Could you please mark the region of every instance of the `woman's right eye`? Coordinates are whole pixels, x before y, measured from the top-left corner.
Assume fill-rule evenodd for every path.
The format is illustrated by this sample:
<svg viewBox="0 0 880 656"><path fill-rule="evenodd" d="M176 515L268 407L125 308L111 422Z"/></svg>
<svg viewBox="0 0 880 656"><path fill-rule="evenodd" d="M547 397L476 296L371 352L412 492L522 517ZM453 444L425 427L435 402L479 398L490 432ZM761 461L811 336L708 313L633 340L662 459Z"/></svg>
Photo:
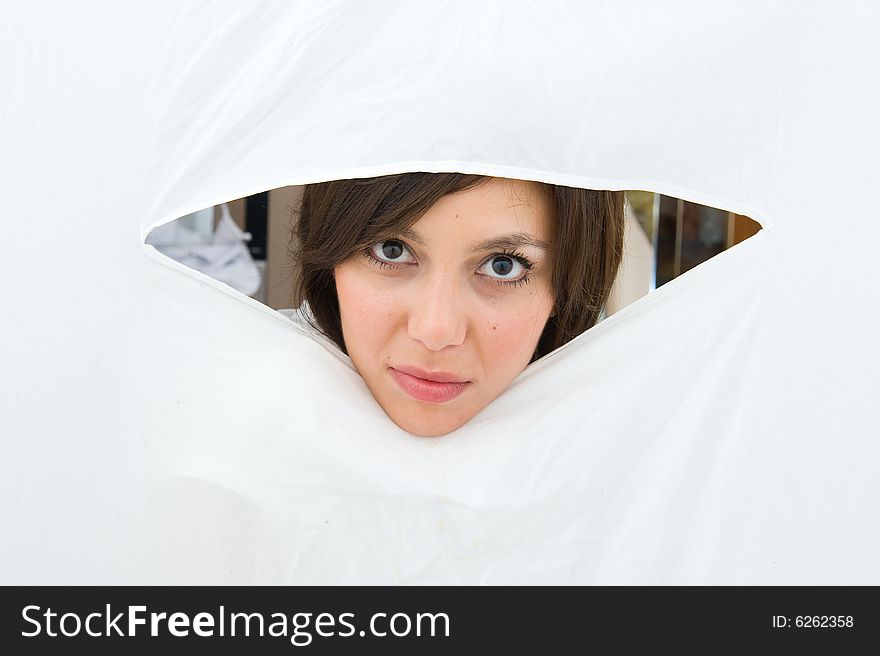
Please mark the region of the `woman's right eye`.
<svg viewBox="0 0 880 656"><path fill-rule="evenodd" d="M368 250L373 259L380 263L389 264L402 264L415 263L408 248L401 241L392 239L379 242L371 246Z"/></svg>

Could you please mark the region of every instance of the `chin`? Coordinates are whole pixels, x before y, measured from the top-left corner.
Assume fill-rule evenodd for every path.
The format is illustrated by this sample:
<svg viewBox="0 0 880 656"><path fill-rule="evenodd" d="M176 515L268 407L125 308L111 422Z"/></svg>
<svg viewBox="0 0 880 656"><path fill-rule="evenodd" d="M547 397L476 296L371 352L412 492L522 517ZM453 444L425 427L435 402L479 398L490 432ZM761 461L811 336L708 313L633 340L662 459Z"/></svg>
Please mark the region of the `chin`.
<svg viewBox="0 0 880 656"><path fill-rule="evenodd" d="M448 421L439 421L436 419L430 419L396 418L389 415L393 422L403 430L417 437L440 437L448 434L456 430L466 424L469 418L464 420Z"/></svg>

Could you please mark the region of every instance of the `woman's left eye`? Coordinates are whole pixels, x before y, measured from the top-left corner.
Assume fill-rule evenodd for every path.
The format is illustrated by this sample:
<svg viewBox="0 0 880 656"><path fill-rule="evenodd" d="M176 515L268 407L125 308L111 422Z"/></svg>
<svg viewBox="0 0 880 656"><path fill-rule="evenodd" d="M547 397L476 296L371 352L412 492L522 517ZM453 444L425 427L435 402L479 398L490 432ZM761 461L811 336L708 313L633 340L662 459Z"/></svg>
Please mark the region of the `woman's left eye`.
<svg viewBox="0 0 880 656"><path fill-rule="evenodd" d="M500 282L518 282L525 279L532 266L527 260L511 255L500 254L493 256L482 265L478 271L483 274Z"/></svg>

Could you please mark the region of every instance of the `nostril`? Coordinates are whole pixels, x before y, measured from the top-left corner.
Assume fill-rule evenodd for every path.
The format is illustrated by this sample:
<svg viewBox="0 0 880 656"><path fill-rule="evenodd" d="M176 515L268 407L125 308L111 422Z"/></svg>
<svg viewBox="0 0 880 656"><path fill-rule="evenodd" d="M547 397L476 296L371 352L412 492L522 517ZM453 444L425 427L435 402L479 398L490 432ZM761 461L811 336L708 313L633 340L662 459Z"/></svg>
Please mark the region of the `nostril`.
<svg viewBox="0 0 880 656"><path fill-rule="evenodd" d="M431 350L441 350L446 347L459 345L463 342L466 334L466 320L460 313L448 312L429 312L415 313L409 320L408 329L410 337L420 342Z"/></svg>

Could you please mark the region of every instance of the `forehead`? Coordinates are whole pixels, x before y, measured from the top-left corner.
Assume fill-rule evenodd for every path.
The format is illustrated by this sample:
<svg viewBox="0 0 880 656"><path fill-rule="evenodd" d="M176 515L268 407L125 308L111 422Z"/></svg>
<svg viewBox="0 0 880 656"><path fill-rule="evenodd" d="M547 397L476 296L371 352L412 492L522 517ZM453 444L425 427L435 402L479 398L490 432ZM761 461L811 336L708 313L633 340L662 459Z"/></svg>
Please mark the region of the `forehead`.
<svg viewBox="0 0 880 656"><path fill-rule="evenodd" d="M553 234L553 225L549 202L540 184L534 182L501 178L492 178L473 188L447 195L435 203L412 227L429 241L446 237L461 237L466 234L477 238L504 232L527 232L545 241L551 241Z"/></svg>

